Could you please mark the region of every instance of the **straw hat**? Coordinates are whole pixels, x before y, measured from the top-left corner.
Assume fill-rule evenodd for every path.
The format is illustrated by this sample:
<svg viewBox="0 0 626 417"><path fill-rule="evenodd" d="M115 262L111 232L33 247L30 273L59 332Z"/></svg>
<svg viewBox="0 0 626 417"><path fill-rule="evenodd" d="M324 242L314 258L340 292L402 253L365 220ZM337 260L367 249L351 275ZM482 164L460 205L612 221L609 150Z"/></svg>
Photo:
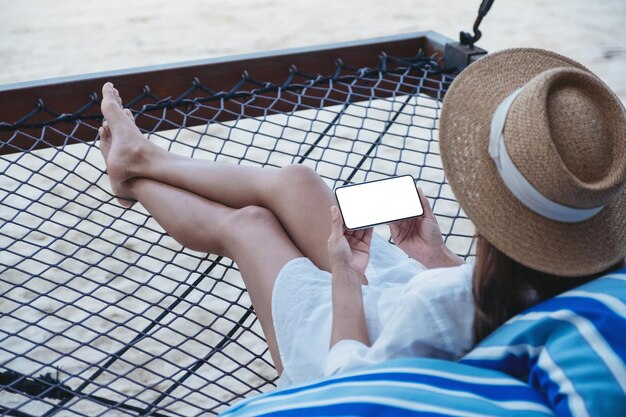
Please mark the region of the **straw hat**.
<svg viewBox="0 0 626 417"><path fill-rule="evenodd" d="M445 96L440 121L440 145L444 168L450 184L461 206L483 236L502 252L522 264L537 270L563 276L581 276L604 270L625 257L626 250L626 118L623 105L607 86L582 65L555 53L536 49L512 49L489 55L472 64L455 79Z"/></svg>

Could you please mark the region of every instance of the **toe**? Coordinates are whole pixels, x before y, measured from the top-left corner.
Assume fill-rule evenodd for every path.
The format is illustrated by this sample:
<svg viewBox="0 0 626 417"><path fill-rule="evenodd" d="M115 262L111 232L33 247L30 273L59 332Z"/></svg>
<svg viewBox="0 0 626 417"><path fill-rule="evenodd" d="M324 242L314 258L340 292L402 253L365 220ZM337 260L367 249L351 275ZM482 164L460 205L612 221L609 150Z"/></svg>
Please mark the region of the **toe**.
<svg viewBox="0 0 626 417"><path fill-rule="evenodd" d="M115 98L119 105L122 106L122 100L120 96L119 91L115 88L113 88Z"/></svg>
<svg viewBox="0 0 626 417"><path fill-rule="evenodd" d="M111 135L110 130L108 127L107 122L104 122L102 126L99 128L98 132L102 140L107 140L109 139Z"/></svg>
<svg viewBox="0 0 626 417"><path fill-rule="evenodd" d="M106 162L110 149L110 135L107 130L103 127L98 128L99 138L99 148Z"/></svg>
<svg viewBox="0 0 626 417"><path fill-rule="evenodd" d="M134 121L134 117L132 111L129 109L124 109L123 111L129 118L130 119Z"/></svg>
<svg viewBox="0 0 626 417"><path fill-rule="evenodd" d="M111 137L111 132L110 127L107 121L104 121L102 127L104 132L108 139L109 138Z"/></svg>

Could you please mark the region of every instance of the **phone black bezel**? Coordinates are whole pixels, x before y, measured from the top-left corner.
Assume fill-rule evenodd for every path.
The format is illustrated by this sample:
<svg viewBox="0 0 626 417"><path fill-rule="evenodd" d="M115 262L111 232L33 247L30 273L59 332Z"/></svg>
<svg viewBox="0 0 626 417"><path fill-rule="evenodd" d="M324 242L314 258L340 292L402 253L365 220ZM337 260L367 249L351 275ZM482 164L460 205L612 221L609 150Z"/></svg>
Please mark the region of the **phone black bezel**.
<svg viewBox="0 0 626 417"><path fill-rule="evenodd" d="M369 181L358 183L349 184L337 187L334 190L335 199L340 212L341 213L344 226L347 230L352 231L360 230L404 220L422 216L424 213L424 206L421 200L421 197L418 191L415 178L409 174L405 174L403 175L395 176ZM367 225L355 228L349 228L346 224L345 219L343 215L343 211L337 195L337 190L356 186L360 186L364 184L369 184L377 182L386 181L404 177L409 177L412 179L414 186L422 212L421 214L414 216L410 216L372 224Z"/></svg>

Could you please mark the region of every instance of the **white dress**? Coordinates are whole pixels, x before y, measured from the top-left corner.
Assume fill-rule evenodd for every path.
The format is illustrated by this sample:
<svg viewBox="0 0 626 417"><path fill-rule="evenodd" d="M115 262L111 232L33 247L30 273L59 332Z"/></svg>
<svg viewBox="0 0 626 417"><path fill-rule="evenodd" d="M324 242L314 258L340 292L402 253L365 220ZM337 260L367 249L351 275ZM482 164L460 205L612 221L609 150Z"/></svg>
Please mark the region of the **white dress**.
<svg viewBox="0 0 626 417"><path fill-rule="evenodd" d="M319 269L306 258L297 258L285 265L278 275L273 291L272 300L273 321L284 371L279 381L280 387L307 382L328 375L337 374L394 358L409 357L428 357L448 359L457 359L472 347L472 324L474 312L471 287L472 263L450 268L428 269L374 233L372 243L370 261L365 274L370 284L363 287L364 308L371 346L350 340L341 341L329 349L332 320L331 275Z"/></svg>

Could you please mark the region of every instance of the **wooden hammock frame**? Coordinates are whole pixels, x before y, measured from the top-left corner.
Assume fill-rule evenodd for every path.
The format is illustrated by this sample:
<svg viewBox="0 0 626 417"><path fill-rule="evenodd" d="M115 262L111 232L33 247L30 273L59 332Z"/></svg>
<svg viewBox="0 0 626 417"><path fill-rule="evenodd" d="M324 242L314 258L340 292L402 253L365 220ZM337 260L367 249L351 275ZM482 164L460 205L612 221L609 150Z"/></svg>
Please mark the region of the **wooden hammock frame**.
<svg viewBox="0 0 626 417"><path fill-rule="evenodd" d="M294 66L300 72L310 74L332 73L336 68L336 60L341 59L353 66L363 67L374 66L381 53L393 56L411 56L420 51L439 60L446 69L461 68L484 55L486 51L478 47L462 45L433 31L425 31L358 41L201 60L58 78L0 86L0 121L8 122L35 136L50 115L41 109L74 109L74 113L79 112L86 102L98 102L101 86L107 81L113 82L124 97L135 97L150 86L150 93L160 97L174 97L192 86L193 80L200 81L216 92L227 91L238 85L249 74L264 81L277 84L285 82ZM35 144L24 138L13 140L10 146L0 146L0 155L48 146L56 146L62 143L60 136L58 143L53 139L45 144ZM61 133L69 133L74 128L72 114L60 113L57 117L64 117L68 123L60 123L55 126ZM10 127L0 125L0 142L5 142L12 136ZM226 121L237 117L235 112L221 114L219 121ZM148 130L154 130L155 126L146 121L140 122L139 127ZM309 97L305 105L316 106L320 102L314 97ZM89 123L96 128L100 122L97 118ZM254 114L246 114L246 118L258 116Z"/></svg>

